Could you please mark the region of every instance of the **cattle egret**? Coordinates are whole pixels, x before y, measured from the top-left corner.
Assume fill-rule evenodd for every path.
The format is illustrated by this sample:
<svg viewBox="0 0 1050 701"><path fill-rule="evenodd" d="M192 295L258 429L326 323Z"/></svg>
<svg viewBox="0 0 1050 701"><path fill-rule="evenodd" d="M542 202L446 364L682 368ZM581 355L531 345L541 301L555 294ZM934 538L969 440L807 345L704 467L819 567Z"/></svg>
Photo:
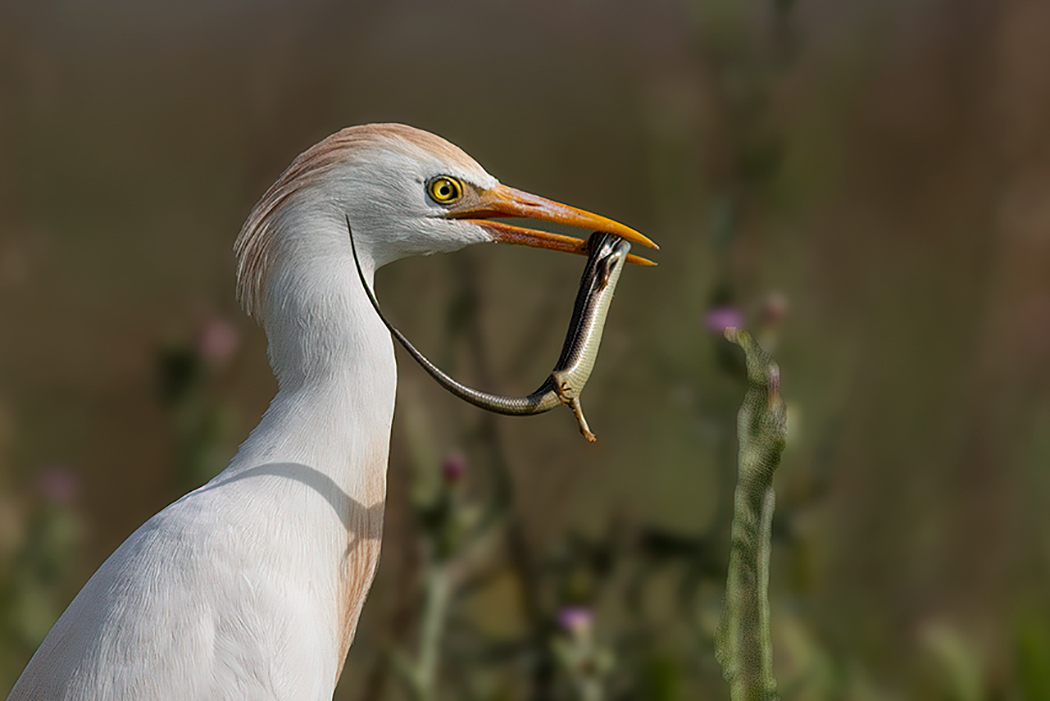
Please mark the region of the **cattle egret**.
<svg viewBox="0 0 1050 701"><path fill-rule="evenodd" d="M9 699L100 701L143 699L216 700L330 700L344 663L379 558L390 432L395 400L396 369L392 338L368 300L356 270L347 231L349 217L367 284L380 266L406 256L451 251L473 243L500 242L585 253L584 241L490 220L494 217L524 217L603 231L652 247L648 238L617 222L504 186L455 145L431 134L401 124L348 127L300 154L255 205L236 241L238 296L247 313L257 319L267 334L269 359L278 383L278 394L227 468L212 480L161 511L132 534L94 574L50 631L16 684Z"/></svg>

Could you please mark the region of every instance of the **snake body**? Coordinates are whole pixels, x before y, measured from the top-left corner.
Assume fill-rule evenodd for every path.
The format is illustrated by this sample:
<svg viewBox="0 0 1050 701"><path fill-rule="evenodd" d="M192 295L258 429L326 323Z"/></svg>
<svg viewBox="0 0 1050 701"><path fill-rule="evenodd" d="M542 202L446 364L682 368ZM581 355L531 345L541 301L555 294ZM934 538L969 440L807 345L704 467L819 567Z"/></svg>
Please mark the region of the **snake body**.
<svg viewBox="0 0 1050 701"><path fill-rule="evenodd" d="M593 370L611 301L631 244L615 235L595 232L588 240L589 256L581 280L569 326L559 359L549 376L535 391L524 397L510 397L481 391L462 384L440 369L421 352L395 327L384 316L361 270L351 232L350 237L359 276L372 305L393 336L417 362L445 389L469 403L495 413L520 416L543 413L561 404L568 405L575 415L584 438L593 442L596 438L587 425L580 402L580 395Z"/></svg>

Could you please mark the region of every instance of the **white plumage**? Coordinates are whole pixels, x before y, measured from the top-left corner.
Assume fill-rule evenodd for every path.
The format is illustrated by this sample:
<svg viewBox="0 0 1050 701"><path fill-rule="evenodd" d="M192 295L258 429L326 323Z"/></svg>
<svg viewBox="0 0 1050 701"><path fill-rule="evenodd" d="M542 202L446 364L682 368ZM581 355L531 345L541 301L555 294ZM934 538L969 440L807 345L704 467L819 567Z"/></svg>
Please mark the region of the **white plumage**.
<svg viewBox="0 0 1050 701"><path fill-rule="evenodd" d="M566 238L488 221L492 216L527 216L606 230L646 244L649 240L617 223L502 186L463 151L436 136L401 125L371 125L343 130L301 154L256 205L237 240L239 297L264 327L279 390L260 422L223 473L157 514L132 534L96 572L55 625L8 697L13 700L220 699L331 699L379 559L390 430L395 402L396 368L391 338L368 302L355 270L345 223L349 216L365 275L371 284L375 268L408 255L450 251L471 243L501 241L574 251ZM430 185L443 176L461 188L456 199L439 203Z"/></svg>

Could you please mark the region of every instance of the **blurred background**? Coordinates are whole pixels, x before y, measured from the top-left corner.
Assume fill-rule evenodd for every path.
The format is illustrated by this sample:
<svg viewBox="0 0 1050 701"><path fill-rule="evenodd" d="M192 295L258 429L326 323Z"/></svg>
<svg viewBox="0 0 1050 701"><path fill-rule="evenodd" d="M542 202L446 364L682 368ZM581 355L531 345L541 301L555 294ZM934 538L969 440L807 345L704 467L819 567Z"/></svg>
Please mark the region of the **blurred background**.
<svg viewBox="0 0 1050 701"><path fill-rule="evenodd" d="M503 182L622 220L659 242L658 268L625 270L584 404L599 443L585 444L567 410L527 419L488 416L443 393L402 355L383 560L337 699L729 698L711 650L724 582L735 463L735 414L743 394L740 352L721 338L722 327L744 323L778 357L790 419L788 445L778 474L771 589L775 667L785 699L1050 699L1050 118L1050 5L1043 0L698 0L531 2L132 1L6 0L0 4L0 694L8 689L50 626L95 568L147 517L222 469L275 392L261 331L236 307L231 245L252 204L298 152L344 125L395 120L437 132L462 147ZM376 284L388 315L429 355L461 379L510 394L533 390L557 358L583 261L525 249L486 249L399 262L381 271ZM448 576L452 592L435 610L432 582ZM433 639L419 633L427 620L441 622Z"/></svg>

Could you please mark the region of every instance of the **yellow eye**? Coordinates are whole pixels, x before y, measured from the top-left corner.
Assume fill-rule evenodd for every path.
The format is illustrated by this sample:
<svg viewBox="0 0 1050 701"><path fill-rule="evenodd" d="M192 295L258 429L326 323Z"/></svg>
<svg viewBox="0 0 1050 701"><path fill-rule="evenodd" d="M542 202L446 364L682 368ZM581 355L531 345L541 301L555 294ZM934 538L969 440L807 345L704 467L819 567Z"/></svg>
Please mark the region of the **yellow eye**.
<svg viewBox="0 0 1050 701"><path fill-rule="evenodd" d="M430 181L428 185L428 193L431 199L439 204L449 204L455 202L462 196L462 186L459 181L447 176L440 176Z"/></svg>

